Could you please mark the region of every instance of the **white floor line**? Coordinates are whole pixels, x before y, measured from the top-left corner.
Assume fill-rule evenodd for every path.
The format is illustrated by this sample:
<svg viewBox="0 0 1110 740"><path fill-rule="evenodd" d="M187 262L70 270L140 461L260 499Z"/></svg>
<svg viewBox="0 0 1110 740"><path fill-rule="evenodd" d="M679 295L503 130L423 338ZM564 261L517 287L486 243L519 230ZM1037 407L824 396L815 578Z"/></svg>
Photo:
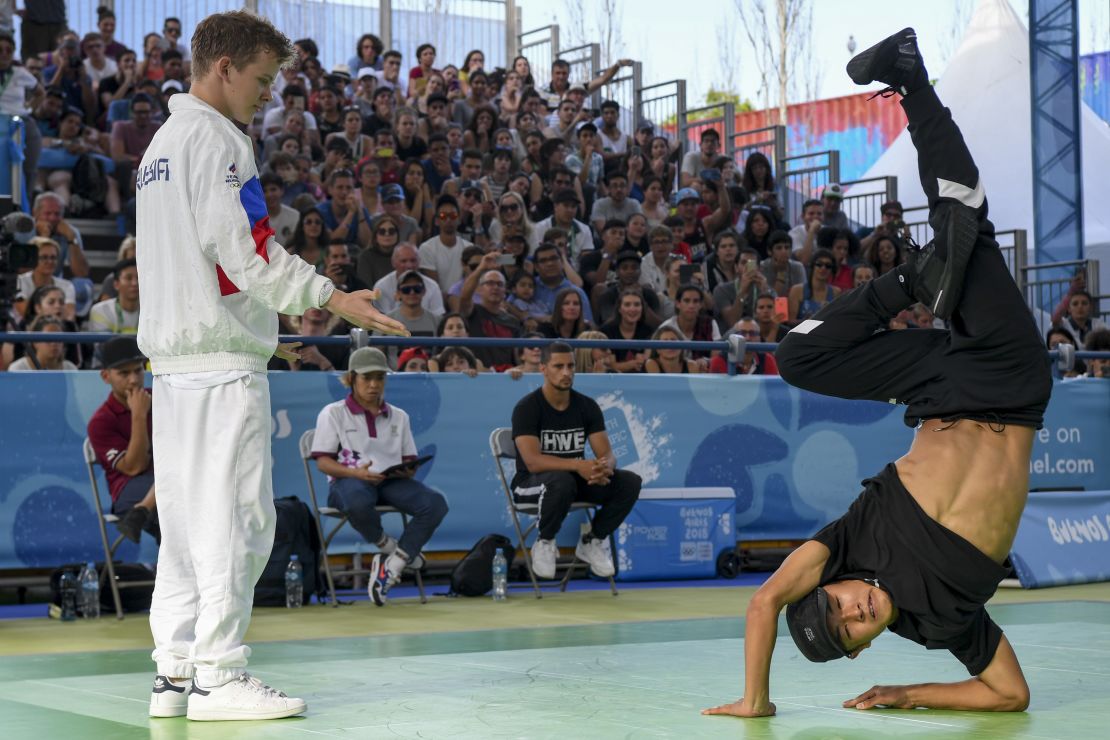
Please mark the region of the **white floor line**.
<svg viewBox="0 0 1110 740"><path fill-rule="evenodd" d="M784 701L783 704L821 712L844 713L853 713L854 715L874 720L889 720L947 728L958 728L962 725L925 720L921 720L887 713L887 710L876 709L870 710L862 710L839 708L830 708Z"/></svg>
<svg viewBox="0 0 1110 740"><path fill-rule="evenodd" d="M1021 647L1032 647L1056 650L1060 650L1080 652L1086 652L1106 654L1110 654L1110 650L1094 648L1066 647L1066 646L1047 645L1024 642L1015 642L1011 644L1016 648Z"/></svg>
<svg viewBox="0 0 1110 740"><path fill-rule="evenodd" d="M39 679L27 679L25 683L37 684L57 689L101 696L120 700L147 704L150 699L139 699L128 696L122 696L92 689L83 688L54 683Z"/></svg>

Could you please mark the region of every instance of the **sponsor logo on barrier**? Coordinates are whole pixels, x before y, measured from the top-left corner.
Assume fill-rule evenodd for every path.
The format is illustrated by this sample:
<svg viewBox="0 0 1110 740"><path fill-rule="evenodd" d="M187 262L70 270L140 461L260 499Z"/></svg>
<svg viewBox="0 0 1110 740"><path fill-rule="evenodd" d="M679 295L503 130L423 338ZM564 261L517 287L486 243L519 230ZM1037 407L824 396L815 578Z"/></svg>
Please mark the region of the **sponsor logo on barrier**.
<svg viewBox="0 0 1110 740"><path fill-rule="evenodd" d="M1092 516L1086 519L1080 520L1069 518L1062 518L1059 522L1053 517L1047 517L1046 524L1054 542L1061 545L1068 544L1080 544L1110 541L1110 515L1106 515L1106 525L1102 523L1097 516Z"/></svg>

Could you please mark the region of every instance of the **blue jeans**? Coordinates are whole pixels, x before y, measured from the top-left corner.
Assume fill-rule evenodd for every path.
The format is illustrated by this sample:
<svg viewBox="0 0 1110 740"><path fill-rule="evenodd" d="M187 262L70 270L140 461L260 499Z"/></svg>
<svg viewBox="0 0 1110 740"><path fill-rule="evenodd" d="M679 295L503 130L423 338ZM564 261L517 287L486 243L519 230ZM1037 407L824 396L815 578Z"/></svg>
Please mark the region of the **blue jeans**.
<svg viewBox="0 0 1110 740"><path fill-rule="evenodd" d="M393 506L411 517L397 545L410 559L419 553L448 512L448 506L444 497L415 479L404 478L388 479L377 485L352 478L340 478L330 483L328 505L347 514L353 528L369 542L375 544L381 540L383 533L380 514L374 509L378 504Z"/></svg>

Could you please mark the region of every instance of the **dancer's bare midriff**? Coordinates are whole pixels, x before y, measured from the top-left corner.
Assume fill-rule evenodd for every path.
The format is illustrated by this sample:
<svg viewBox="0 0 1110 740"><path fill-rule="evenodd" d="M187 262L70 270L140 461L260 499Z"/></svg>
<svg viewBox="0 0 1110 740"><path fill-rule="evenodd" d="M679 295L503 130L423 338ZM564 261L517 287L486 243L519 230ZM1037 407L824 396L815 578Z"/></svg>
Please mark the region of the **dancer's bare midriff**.
<svg viewBox="0 0 1110 740"><path fill-rule="evenodd" d="M922 424L908 453L895 462L902 483L925 512L937 522L964 538L993 560L1002 564L1010 551L1028 493L1030 457L1035 431L1032 427L1008 425L999 431L987 423L963 419L954 424L937 419L927 419Z"/></svg>

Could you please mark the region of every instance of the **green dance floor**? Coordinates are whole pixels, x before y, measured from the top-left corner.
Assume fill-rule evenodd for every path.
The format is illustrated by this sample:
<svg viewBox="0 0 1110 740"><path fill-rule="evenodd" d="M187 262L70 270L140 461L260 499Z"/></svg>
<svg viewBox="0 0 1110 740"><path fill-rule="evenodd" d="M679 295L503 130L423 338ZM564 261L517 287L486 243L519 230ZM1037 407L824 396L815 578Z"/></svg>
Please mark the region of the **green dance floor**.
<svg viewBox="0 0 1110 740"><path fill-rule="evenodd" d="M192 723L183 718L152 720L146 714L153 667L142 644L143 618L68 626L45 622L43 629L71 630L69 639L123 629L133 632L137 646L118 648L129 641L118 636L87 652L15 654L17 629L0 623L0 715L5 739L96 738L771 738L789 740L840 738L1103 738L1110 723L1110 603L1100 600L1030 602L1023 593L990 608L1016 649L1033 692L1030 711L1019 714L842 709L840 703L874 684L964 680L967 672L948 653L927 651L887 632L858 660L813 666L798 655L782 627L772 675L772 697L780 713L774 718L754 720L700 716L699 709L735 698L742 692L742 620L736 617L598 623L581 618L559 626L544 623L550 614L594 604L609 609L647 599L670 600L692 590L721 601L721 611L742 611L740 588L627 592L617 599L600 594L572 593L537 600L517 592L507 605L441 599L426 606L402 600L378 611L364 602L334 610L314 606L293 614L283 610L261 610L259 621L329 619L356 621L368 635L260 642L267 635L255 635L252 671L268 683L308 700L306 717L258 723ZM450 631L421 632L424 616L470 615ZM387 613L391 622L408 625L409 632L373 635L376 618ZM1088 598L1104 598L1104 587Z"/></svg>

